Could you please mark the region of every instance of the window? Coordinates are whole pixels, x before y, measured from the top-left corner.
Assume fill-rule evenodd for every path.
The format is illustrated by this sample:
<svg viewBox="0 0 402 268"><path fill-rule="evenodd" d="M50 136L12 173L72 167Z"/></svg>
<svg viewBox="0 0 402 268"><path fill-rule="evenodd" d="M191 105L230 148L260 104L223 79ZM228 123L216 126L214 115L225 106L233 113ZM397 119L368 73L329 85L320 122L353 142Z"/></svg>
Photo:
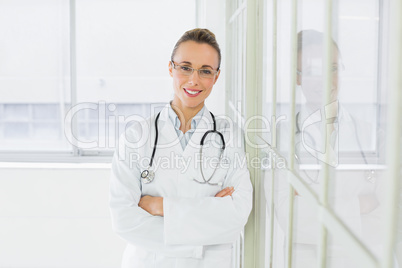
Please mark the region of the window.
<svg viewBox="0 0 402 268"><path fill-rule="evenodd" d="M117 1L105 0L101 1L87 0L68 1L64 0L8 0L0 2L0 33L4 38L0 45L0 87L2 91L2 97L0 101L0 152L2 161L73 161L70 156L97 155L111 155L117 138L129 122L122 119L134 114L145 117L153 113L152 109L164 103L171 98L171 83L167 68L173 46L182 33L196 25L196 1ZM96 141L98 145L90 150L74 147L66 137L65 118L73 107L79 108L74 114L71 129L76 139L85 143Z"/></svg>
<svg viewBox="0 0 402 268"><path fill-rule="evenodd" d="M379 267L389 260L394 261L398 257L391 236L385 236L385 226L397 221L395 214L400 208L396 202L389 202L389 196L398 192L399 173L394 178L388 177L388 165L391 161L385 157L387 132L396 131L391 125L397 122L386 124L386 112L392 101L388 98L395 88L389 85L389 62L401 62L387 53L396 33L390 20L393 4L388 1L333 1L332 7L326 11L325 1L264 1L266 8L264 74L264 85L260 111L270 122L270 132L261 134L261 139L272 145L259 151L261 155L266 154L271 156L273 168L261 169L263 185L265 191L267 215L267 239L263 246L267 255L264 267L291 267L319 267L319 260L324 267ZM332 51L327 53L328 18L331 18ZM378 249L386 245L391 249L387 257ZM329 92L328 98L324 101L327 88ZM277 166L278 161L286 165Z"/></svg>

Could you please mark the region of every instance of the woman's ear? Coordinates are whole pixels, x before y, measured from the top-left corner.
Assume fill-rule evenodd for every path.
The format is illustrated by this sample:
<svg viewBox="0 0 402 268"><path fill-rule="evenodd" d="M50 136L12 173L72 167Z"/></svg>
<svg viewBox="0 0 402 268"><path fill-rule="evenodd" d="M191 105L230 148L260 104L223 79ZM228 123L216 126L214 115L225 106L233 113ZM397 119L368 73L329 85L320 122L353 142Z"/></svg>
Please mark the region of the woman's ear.
<svg viewBox="0 0 402 268"><path fill-rule="evenodd" d="M173 76L173 68L172 63L170 60L168 66L169 70L169 74L172 78Z"/></svg>
<svg viewBox="0 0 402 268"><path fill-rule="evenodd" d="M220 69L215 77L214 85L216 83L219 77L221 71Z"/></svg>

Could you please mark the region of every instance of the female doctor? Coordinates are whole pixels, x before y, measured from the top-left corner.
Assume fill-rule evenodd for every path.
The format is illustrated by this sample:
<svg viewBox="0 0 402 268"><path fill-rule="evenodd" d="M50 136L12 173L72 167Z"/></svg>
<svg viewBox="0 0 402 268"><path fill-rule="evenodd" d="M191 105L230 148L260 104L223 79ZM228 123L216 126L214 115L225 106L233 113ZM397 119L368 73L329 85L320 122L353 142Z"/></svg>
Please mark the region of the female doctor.
<svg viewBox="0 0 402 268"><path fill-rule="evenodd" d="M114 231L128 243L123 256L122 267L147 267L168 268L193 267L220 268L231 267L232 246L246 223L252 207L252 188L247 167L242 159L245 157L240 130L227 120L216 117L208 111L204 104L220 74L221 53L213 33L206 29L193 29L183 34L174 47L169 64L169 73L173 80L174 97L172 101L164 107L160 113L145 120L141 120L126 130L120 139L118 148L113 159L110 187L110 206Z"/></svg>

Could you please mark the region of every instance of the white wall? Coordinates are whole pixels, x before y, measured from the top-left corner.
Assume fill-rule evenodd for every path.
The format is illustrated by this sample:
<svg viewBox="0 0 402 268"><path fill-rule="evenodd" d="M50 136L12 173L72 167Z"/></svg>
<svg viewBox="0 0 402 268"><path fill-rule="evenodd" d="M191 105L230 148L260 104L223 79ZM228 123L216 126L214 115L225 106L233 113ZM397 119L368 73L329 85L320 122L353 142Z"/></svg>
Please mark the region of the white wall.
<svg viewBox="0 0 402 268"><path fill-rule="evenodd" d="M97 168L89 168L81 164L58 164L59 167L45 168L43 164L36 164L32 168L0 168L0 267L13 267L26 268L39 267L43 268L48 267L56 268L61 267L120 267L121 258L125 243L112 232L111 223L108 206L108 184L110 171L108 166Z"/></svg>

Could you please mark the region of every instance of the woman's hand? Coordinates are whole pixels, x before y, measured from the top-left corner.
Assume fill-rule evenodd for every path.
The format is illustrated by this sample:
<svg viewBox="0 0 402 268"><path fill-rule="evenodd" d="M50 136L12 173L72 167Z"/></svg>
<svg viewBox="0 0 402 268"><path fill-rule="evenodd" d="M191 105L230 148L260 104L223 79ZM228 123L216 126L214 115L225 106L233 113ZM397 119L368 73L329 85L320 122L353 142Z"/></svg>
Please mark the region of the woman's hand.
<svg viewBox="0 0 402 268"><path fill-rule="evenodd" d="M146 195L141 198L138 205L140 207L149 213L154 216L164 216L163 209L163 197L155 197Z"/></svg>
<svg viewBox="0 0 402 268"><path fill-rule="evenodd" d="M232 195L234 191L234 187L227 187L216 194L215 197L221 197L230 196Z"/></svg>

